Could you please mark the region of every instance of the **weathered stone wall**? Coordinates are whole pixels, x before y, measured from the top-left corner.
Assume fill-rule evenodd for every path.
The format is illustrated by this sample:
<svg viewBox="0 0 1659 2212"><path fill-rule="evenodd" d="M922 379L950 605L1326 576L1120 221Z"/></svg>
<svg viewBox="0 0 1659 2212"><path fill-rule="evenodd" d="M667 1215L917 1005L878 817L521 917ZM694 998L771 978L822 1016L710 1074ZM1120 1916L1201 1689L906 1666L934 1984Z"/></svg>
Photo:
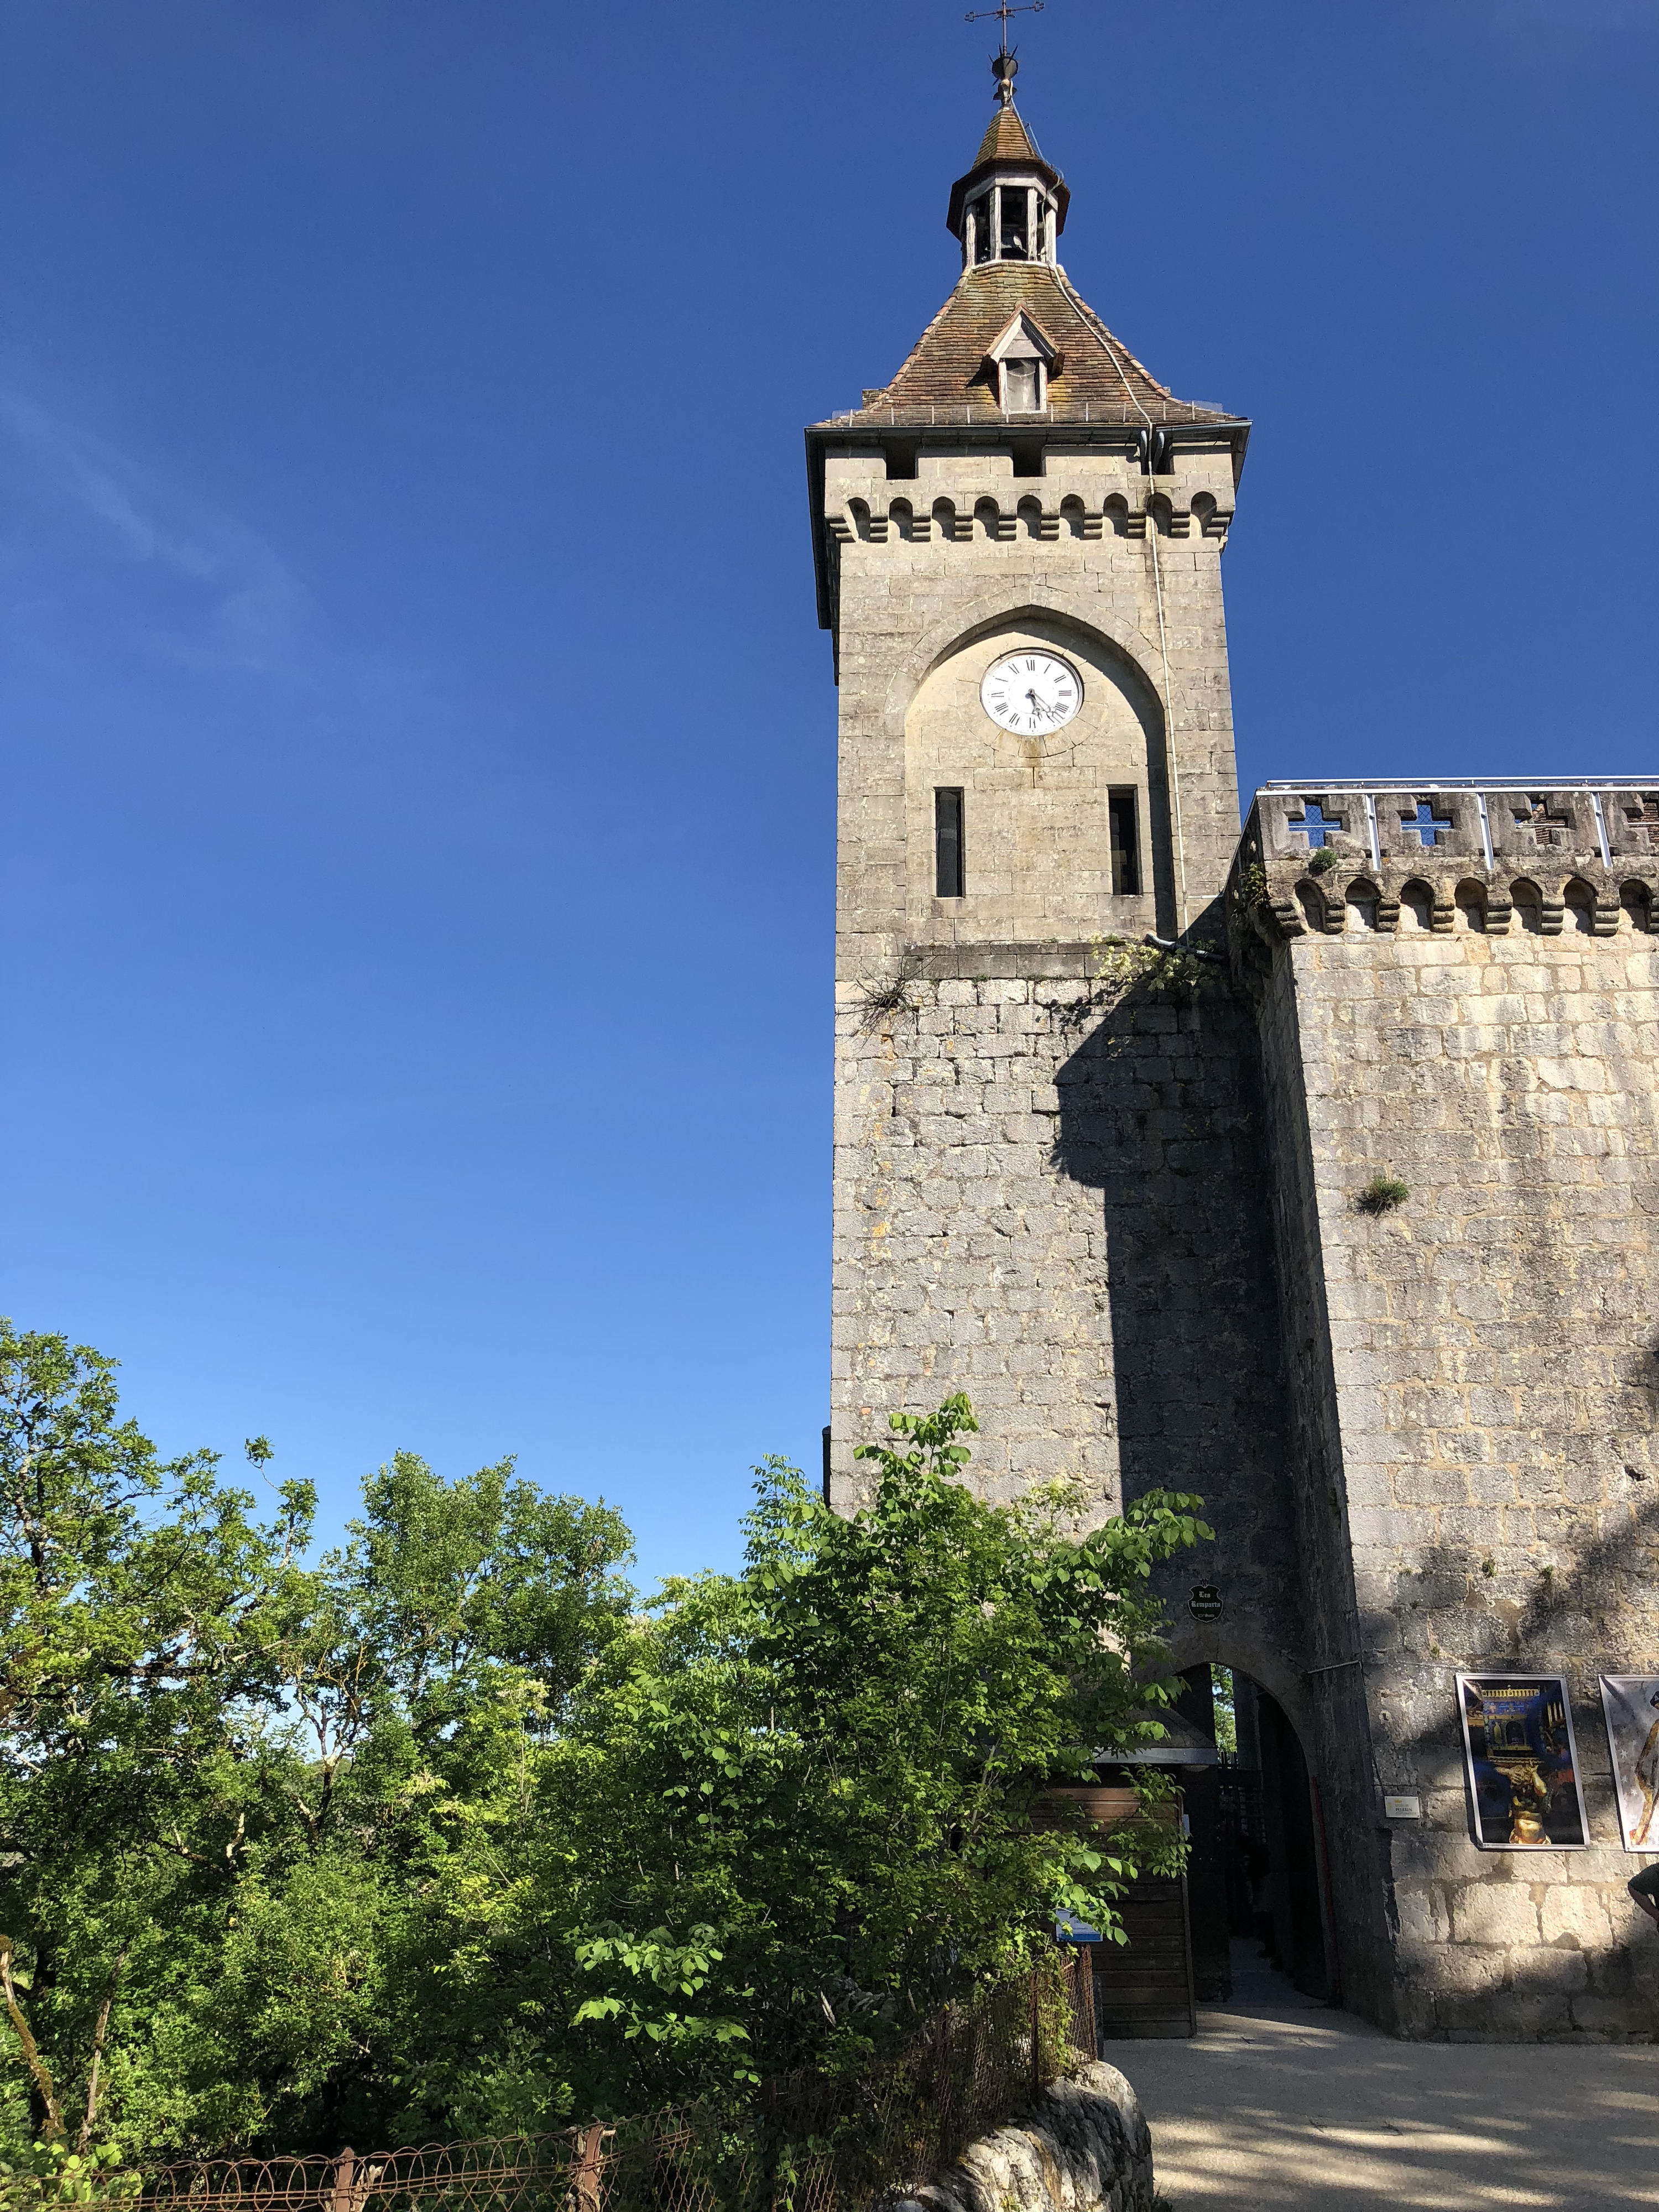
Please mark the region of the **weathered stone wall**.
<svg viewBox="0 0 1659 2212"><path fill-rule="evenodd" d="M1158 701L1129 664L1071 626L1030 616L999 628L994 646L981 639L947 655L923 678L906 719L905 768L908 870L907 939L914 946L950 944L963 934L972 942L1079 941L1103 927L1135 934L1173 922L1170 818ZM1015 736L982 711L979 690L987 665L1003 653L1028 647L1060 651L1079 672L1084 699L1073 720L1046 735ZM937 897L934 792L941 785L964 792L966 896ZM1115 888L1110 858L1109 797L1114 789L1135 793L1142 890L1135 896Z"/></svg>
<svg viewBox="0 0 1659 2212"><path fill-rule="evenodd" d="M1346 1996L1405 2033L1524 2036L1659 2031L1659 1959L1622 1886L1640 1862L1621 1851L1597 1688L1600 1673L1659 1671L1659 1454L1656 1454L1656 1290L1659 1290L1659 947L1649 932L1653 860L1601 862L1595 849L1497 854L1491 869L1466 851L1390 854L1344 897L1348 867L1313 878L1252 824L1237 885L1241 966L1261 1004L1275 1169L1281 1290L1294 1385L1294 1455L1304 1570L1319 1644L1310 1655L1314 1763L1322 1775ZM1583 1851L1481 1851L1471 1839L1453 1677L1512 1668L1568 1677L1592 1844ZM1398 1210L1369 1215L1355 1199L1379 1173L1410 1187ZM1384 1793L1419 1796L1422 1820L1386 1820Z"/></svg>
<svg viewBox="0 0 1659 2212"><path fill-rule="evenodd" d="M831 1489L842 1509L864 1494L852 1450L895 1412L965 1389L982 1424L970 1479L996 1498L1054 1474L1078 1480L1091 1520L1157 1484L1200 1492L1217 1540L1168 1570L1176 1664L1218 1660L1253 1674L1294 1723L1316 1784L1335 1949L1347 2001L1413 2034L1646 2033L1656 2023L1652 1948L1632 1949L1595 1675L1659 1668L1654 1336L1659 793L1496 789L1265 796L1239 849L1219 556L1231 503L1230 451L1178 453L1167 477L1141 475L1132 448L1067 451L1051 439L1040 478L1015 477L1012 451L921 451L914 479L891 480L873 447L824 449L824 510L841 687ZM1475 1850L1465 1808L1453 1674L1520 1666L1571 1677L1594 1846L1523 1856ZM978 678L999 652L1022 641L1056 646L1085 673L1085 713L1038 748L995 732L978 704ZM1234 982L1148 974L1141 952L1101 953L1101 935L1218 934L1227 915ZM933 790L945 782L969 793L967 896L934 896ZM1109 881L1106 795L1137 792L1146 873L1134 897ZM1380 1172L1413 1188L1398 1214L1357 1212L1358 1188ZM1194 1623L1180 1601L1195 1580L1222 1588L1224 1620ZM1386 1821L1385 1791L1419 1796L1421 1823Z"/></svg>
<svg viewBox="0 0 1659 2212"><path fill-rule="evenodd" d="M1032 999L1034 984L1085 974L1091 933L1164 933L1214 908L1236 840L1237 805L1219 558L1232 482L1227 453L1182 454L1168 476L1148 478L1121 454L1051 453L1043 478L1017 478L1007 453L922 454L916 480L892 483L868 453L827 458L824 519L840 543L836 605L840 700L833 1466L837 1500L854 1495L854 1449L888 1413L967 1388L986 1426L977 1464L992 1482L1071 1473L1102 1510L1118 1495L1119 1416L1102 1194L1055 1154L1060 1070L1081 1048ZM1000 650L1027 639L1057 646L1085 672L1084 713L1036 754L991 724L978 702L978 678ZM969 792L968 896L933 898L933 788L945 781ZM1103 888L1109 789L1127 786L1139 793L1144 890L1131 898ZM1205 1116L1174 1097L1165 1068L1124 1112ZM884 1026L869 1019L871 996L902 984L918 1010ZM1097 1141L1071 1130L1069 1152L1107 1172Z"/></svg>
<svg viewBox="0 0 1659 2212"><path fill-rule="evenodd" d="M1091 1522L1156 1485L1200 1492L1219 1540L1170 1569L1170 1593L1221 1571L1235 1595L1237 1659L1273 1686L1298 1680L1303 1635L1293 1558L1255 1028L1222 971L1185 962L1174 978L1153 956L1123 951L1107 977L919 978L907 986L908 1006L872 1014L856 985L842 985L838 1055L836 1328L837 1430L868 1437L891 1408L929 1407L951 1390L968 1391L981 1424L971 1475L986 1495L1011 1497L1032 1480L1065 1474L1082 1481ZM838 1505L856 1502L864 1477L848 1466L834 1484Z"/></svg>
<svg viewBox="0 0 1659 2212"><path fill-rule="evenodd" d="M1279 1322L1287 1376L1287 1474L1297 1528L1301 1591L1307 1625L1304 1672L1293 1698L1277 1692L1297 1723L1322 1804L1331 1945L1344 2002L1373 2019L1393 2020L1393 1939L1387 1910L1387 1868L1379 1845L1378 1807L1362 1752L1367 1738L1361 1675L1352 1662L1360 1645L1352 1568L1343 1511L1344 1480L1325 1279L1319 1264L1308 1261L1308 1224L1317 1219L1316 1170L1309 1139L1308 1103L1295 1021L1294 970L1287 957L1275 966L1261 1008L1267 1149L1273 1164Z"/></svg>
<svg viewBox="0 0 1659 2212"><path fill-rule="evenodd" d="M1229 453L1182 453L1168 476L1147 477L1120 454L1051 453L1042 478L1017 478L1006 451L921 455L917 479L893 483L867 452L827 456L824 522L839 544L835 614L840 690L837 933L839 975L868 980L893 974L910 942L1044 940L1113 929L1172 931L1200 917L1218 893L1237 841L1237 799L1220 573L1222 532L1208 536L1193 508L1232 497ZM1142 900L1100 899L1094 826L1079 812L1071 823L1070 849L1014 897L1012 884L981 912L973 887L937 928L911 915L911 884L927 883L932 866L931 761L951 739L937 712L907 749L907 729L925 683L943 664L970 648L976 664L951 706L961 753L985 791L1003 770L1044 786L1072 770L1071 735L1060 732L1054 759L1030 760L1018 738L995 732L977 701L978 676L1002 648L1032 635L1086 663L1105 655L1128 713L1122 733L1147 757L1144 767L1126 757L1126 779L1139 785L1155 866ZM1094 917L1087 931L1053 917L1043 902L1087 897ZM1117 741L1103 732L1102 759ZM1166 693L1173 735L1164 736Z"/></svg>
<svg viewBox="0 0 1659 2212"><path fill-rule="evenodd" d="M998 2130L970 2147L956 2166L912 2197L896 2200L896 2212L1152 2212L1155 2193L1150 2132L1132 2085L1116 2068L1095 2061L1048 2087L1024 2122Z"/></svg>

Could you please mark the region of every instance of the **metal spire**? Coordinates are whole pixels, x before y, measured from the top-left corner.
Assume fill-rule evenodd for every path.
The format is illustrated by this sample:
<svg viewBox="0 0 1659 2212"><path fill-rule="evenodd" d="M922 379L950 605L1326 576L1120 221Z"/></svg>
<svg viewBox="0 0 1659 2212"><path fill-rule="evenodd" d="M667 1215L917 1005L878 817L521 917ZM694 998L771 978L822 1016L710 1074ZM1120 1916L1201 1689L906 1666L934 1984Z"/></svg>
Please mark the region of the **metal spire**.
<svg viewBox="0 0 1659 2212"><path fill-rule="evenodd" d="M969 11L963 19L969 22L998 17L1001 25L1000 51L990 62L996 82L996 97L1004 108L1012 104L1014 94L1013 79L1019 65L1006 40L1008 19L1014 15L1026 12L1042 13L1046 0L1024 0L1024 4L1012 5L1006 0L992 10Z"/></svg>

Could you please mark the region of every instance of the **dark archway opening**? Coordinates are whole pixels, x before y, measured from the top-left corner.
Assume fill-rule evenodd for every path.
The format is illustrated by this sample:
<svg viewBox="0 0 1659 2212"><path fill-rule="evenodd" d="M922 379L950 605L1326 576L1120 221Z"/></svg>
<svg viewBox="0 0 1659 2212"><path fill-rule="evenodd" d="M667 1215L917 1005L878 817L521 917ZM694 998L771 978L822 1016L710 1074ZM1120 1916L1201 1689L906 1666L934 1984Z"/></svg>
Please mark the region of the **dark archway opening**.
<svg viewBox="0 0 1659 2212"><path fill-rule="evenodd" d="M1318 1843L1314 1793L1302 1747L1281 1705L1249 1675L1225 1668L1202 1665L1186 1670L1177 1710L1213 1739L1223 1755L1218 1767L1195 1770L1183 1778L1190 1838L1188 1884L1195 2000L1200 2004L1223 2002L1232 1994L1234 1959L1260 1957L1306 1996L1333 2000L1323 1919L1324 1871Z"/></svg>

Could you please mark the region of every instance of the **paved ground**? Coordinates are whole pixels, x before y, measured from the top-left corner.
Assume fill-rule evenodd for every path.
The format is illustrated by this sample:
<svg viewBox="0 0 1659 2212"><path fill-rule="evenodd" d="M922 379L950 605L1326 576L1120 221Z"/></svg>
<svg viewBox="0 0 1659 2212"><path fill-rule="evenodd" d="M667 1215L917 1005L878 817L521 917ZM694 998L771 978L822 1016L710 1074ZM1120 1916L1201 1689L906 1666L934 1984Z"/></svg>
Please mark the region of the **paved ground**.
<svg viewBox="0 0 1659 2212"><path fill-rule="evenodd" d="M1254 1942L1234 1946L1235 1995L1225 2006L1200 2009L1199 2035L1191 2041L1109 2043L1102 2051L1136 2087L1151 2125L1158 2186L1177 2212L1429 2212L1524 2206L1545 2212L1618 2212L1620 2207L1659 2206L1659 2046L1401 2044L1353 2017L1306 2000L1257 1959Z"/></svg>

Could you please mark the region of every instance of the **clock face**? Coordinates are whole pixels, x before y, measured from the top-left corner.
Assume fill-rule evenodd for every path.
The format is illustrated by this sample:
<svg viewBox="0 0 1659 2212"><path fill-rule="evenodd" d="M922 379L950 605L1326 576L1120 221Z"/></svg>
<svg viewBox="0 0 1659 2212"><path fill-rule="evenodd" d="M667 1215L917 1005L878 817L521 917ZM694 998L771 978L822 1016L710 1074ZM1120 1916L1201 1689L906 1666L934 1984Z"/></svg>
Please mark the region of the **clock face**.
<svg viewBox="0 0 1659 2212"><path fill-rule="evenodd" d="M1083 695L1081 680L1074 668L1061 658L1037 647L1000 656L988 669L981 685L981 702L987 713L1000 727L1024 737L1054 731L1071 720L1079 710Z"/></svg>

